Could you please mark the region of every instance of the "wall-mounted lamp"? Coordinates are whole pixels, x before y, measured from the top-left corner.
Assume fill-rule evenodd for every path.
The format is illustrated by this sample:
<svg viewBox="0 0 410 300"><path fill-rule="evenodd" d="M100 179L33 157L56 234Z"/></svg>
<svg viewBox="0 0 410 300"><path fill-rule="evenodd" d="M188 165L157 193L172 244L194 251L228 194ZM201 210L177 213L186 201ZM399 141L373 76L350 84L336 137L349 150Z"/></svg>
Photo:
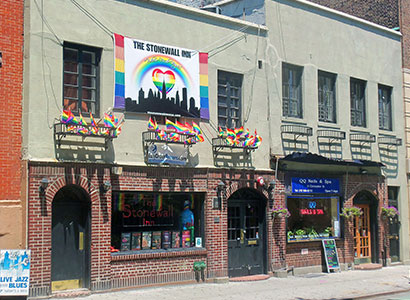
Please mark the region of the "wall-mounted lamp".
<svg viewBox="0 0 410 300"><path fill-rule="evenodd" d="M100 189L102 193L106 193L107 192L111 189L111 185L110 181L105 181L102 185L101 183Z"/></svg>
<svg viewBox="0 0 410 300"><path fill-rule="evenodd" d="M364 169L360 168L359 170L360 174L362 174L363 175L368 173L368 171Z"/></svg>
<svg viewBox="0 0 410 300"><path fill-rule="evenodd" d="M217 192L217 198L216 196L213 200L213 208L216 209L221 209L222 205L221 206L222 200L222 196L226 186L224 182L220 180L218 183L216 188Z"/></svg>
<svg viewBox="0 0 410 300"><path fill-rule="evenodd" d="M39 193L43 195L44 193L45 195L45 191L49 183L49 182L48 178L44 177L40 182L39 191Z"/></svg>

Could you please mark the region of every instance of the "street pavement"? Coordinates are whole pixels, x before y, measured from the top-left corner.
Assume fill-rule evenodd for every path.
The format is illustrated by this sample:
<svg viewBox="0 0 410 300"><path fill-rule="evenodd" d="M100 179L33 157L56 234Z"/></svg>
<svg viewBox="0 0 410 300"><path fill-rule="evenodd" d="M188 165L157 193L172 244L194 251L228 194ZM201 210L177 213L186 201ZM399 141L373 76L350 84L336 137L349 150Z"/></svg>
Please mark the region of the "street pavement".
<svg viewBox="0 0 410 300"><path fill-rule="evenodd" d="M312 299L410 299L410 265L398 265L375 270L353 270L334 273L319 273L296 276L290 276L286 278L277 278L273 277L263 281L216 283L198 283L186 285L174 285L123 290L106 293L96 293L80 298L86 300L152 300L159 299L164 300L189 299L204 300L215 299L238 300L245 299L249 300L270 299L280 300L291 299L303 300ZM408 292L401 294L398 292Z"/></svg>

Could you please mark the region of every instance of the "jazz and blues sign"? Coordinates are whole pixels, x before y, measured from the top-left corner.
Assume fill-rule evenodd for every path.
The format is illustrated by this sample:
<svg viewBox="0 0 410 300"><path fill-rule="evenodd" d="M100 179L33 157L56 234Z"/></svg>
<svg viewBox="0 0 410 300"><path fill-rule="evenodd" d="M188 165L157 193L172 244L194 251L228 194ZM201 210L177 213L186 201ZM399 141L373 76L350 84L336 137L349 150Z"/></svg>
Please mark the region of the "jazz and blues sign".
<svg viewBox="0 0 410 300"><path fill-rule="evenodd" d="M336 194L340 193L340 186L339 179L333 178L322 178L300 177L292 177L291 180L292 189L292 193L311 193L332 194Z"/></svg>

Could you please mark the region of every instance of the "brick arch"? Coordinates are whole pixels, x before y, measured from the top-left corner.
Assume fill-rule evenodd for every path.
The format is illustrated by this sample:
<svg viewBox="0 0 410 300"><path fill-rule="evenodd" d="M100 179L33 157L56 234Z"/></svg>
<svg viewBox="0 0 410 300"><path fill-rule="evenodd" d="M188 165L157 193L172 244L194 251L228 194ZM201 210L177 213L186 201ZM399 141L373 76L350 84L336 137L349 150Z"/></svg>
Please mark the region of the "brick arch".
<svg viewBox="0 0 410 300"><path fill-rule="evenodd" d="M260 195L260 197L264 198L264 200L268 200L268 195L266 190L255 189L255 187L245 183L246 184L239 184L239 182L233 182L226 190L226 198L227 200L238 190L242 188L246 188L254 190L256 193Z"/></svg>
<svg viewBox="0 0 410 300"><path fill-rule="evenodd" d="M74 175L72 176L62 176L58 178L47 188L45 197L48 204L51 204L55 196L60 189L70 184L73 184L81 187L89 195L91 204L99 200L99 195L98 190L93 183L89 181L87 177L80 175Z"/></svg>
<svg viewBox="0 0 410 300"><path fill-rule="evenodd" d="M378 187L376 184L374 185L367 183L361 183L352 189L348 198L353 200L359 192L366 191L369 193L373 196L374 196L376 200L380 200L379 198Z"/></svg>

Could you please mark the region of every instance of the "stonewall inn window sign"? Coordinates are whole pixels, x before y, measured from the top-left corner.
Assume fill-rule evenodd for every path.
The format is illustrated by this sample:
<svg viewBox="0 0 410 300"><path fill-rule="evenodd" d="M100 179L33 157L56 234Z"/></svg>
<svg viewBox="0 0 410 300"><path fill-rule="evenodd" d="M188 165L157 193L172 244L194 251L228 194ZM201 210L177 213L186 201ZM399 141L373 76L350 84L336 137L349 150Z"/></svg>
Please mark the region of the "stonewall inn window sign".
<svg viewBox="0 0 410 300"><path fill-rule="evenodd" d="M199 118L209 119L208 86L208 57L206 53L139 40L133 39L115 33L115 91L114 108L121 109L131 112L140 112L152 114L160 114L169 116Z"/></svg>

